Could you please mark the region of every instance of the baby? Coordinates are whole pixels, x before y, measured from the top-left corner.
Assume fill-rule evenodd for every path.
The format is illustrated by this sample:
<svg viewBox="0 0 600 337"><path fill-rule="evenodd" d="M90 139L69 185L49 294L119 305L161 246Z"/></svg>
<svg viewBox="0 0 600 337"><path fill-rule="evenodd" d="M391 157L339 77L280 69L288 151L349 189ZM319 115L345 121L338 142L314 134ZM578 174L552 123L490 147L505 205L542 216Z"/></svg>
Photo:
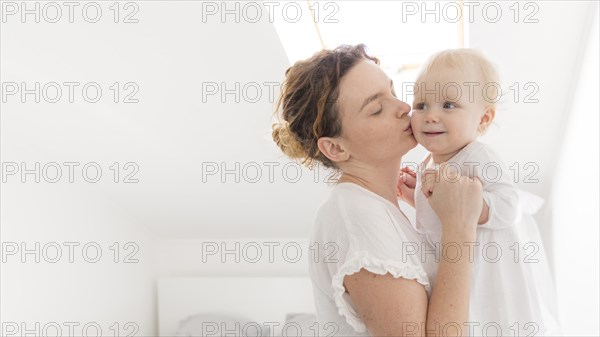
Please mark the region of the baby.
<svg viewBox="0 0 600 337"><path fill-rule="evenodd" d="M482 182L484 203L479 220L476 242L470 247L462 247L462 254L472 253L474 263L469 318L473 325L469 327L469 335L496 335L507 336L530 335L560 335L556 312L555 294L547 260L533 215L541 204L533 195L520 191L512 181L513 177L490 147L477 141L494 120L497 102L501 94L497 72L488 60L479 53L469 48L443 51L433 55L422 69L416 80L411 125L415 139L430 152L415 172L405 167L399 181L398 188L402 198L416 208L416 228L435 248L438 258L453 258L458 250L440 246L442 229L440 220L429 205L426 197L435 192L429 179L449 179L446 171L424 177L424 172L434 170L442 163Z"/></svg>

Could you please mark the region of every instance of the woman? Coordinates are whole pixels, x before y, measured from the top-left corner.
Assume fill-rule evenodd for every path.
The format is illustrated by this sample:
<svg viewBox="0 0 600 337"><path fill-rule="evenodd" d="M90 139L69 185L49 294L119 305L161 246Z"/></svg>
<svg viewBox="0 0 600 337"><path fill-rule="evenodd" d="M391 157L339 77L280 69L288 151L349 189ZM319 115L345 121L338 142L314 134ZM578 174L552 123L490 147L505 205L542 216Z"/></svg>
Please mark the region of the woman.
<svg viewBox="0 0 600 337"><path fill-rule="evenodd" d="M442 256L438 264L433 261L431 249L417 233L399 208L396 192L402 156L417 145L410 128L409 105L396 98L392 82L379 67L377 59L366 54L363 45L338 47L334 50L324 50L288 69L278 106L284 121L273 126L273 138L285 154L292 158L300 158L309 166L319 163L339 171L341 175L329 198L318 211L311 235L311 244L323 249L326 245L335 249L332 254L311 259L309 268L313 286L320 335L352 336L359 335L468 335L467 323L471 269L468 254L455 254L452 259ZM438 179L428 173L423 188L433 192L428 199L443 223L442 244L463 247L474 241L476 225L482 205L481 184L453 173L451 179Z"/></svg>

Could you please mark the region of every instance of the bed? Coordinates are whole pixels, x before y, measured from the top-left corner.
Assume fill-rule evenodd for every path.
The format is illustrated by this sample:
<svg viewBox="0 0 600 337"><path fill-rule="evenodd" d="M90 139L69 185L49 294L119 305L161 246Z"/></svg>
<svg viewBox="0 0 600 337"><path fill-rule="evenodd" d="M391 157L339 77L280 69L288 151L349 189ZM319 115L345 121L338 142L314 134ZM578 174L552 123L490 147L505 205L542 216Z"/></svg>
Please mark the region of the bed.
<svg viewBox="0 0 600 337"><path fill-rule="evenodd" d="M189 278L164 278L158 280L158 300L159 336L240 336L313 336L315 319L311 280L307 277L191 277Z"/></svg>

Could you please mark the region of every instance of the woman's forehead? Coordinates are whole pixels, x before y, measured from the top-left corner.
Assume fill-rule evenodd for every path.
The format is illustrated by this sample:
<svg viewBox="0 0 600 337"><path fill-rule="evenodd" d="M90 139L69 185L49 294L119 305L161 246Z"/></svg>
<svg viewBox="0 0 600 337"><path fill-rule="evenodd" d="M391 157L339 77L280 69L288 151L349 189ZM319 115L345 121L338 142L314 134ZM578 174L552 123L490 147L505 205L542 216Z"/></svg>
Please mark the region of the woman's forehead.
<svg viewBox="0 0 600 337"><path fill-rule="evenodd" d="M361 61L354 66L350 70L342 79L340 83L340 88L338 102L340 106L348 107L356 105L360 108L361 103L368 97L378 93L384 88L389 85L390 81L389 77L381 69L378 65L368 61Z"/></svg>
<svg viewBox="0 0 600 337"><path fill-rule="evenodd" d="M340 84L348 89L348 87L366 87L370 85L374 82L383 81L389 81L389 78L387 76L379 66L369 61L365 60L361 60L349 70L347 74L343 77Z"/></svg>

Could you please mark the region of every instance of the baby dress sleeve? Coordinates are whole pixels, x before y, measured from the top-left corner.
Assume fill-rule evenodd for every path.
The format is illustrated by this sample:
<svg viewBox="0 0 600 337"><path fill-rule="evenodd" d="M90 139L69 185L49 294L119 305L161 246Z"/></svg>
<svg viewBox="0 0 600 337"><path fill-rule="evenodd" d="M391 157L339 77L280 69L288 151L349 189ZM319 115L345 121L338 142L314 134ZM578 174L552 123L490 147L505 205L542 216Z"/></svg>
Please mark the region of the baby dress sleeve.
<svg viewBox="0 0 600 337"><path fill-rule="evenodd" d="M496 153L486 145L482 144L474 149L465 162L465 166L475 174L473 175L481 180L483 188L483 198L489 208L489 213L488 220L485 224L481 224L478 228L484 228L497 229L506 228L514 225L519 217L519 194L518 189L513 180L513 174L509 171Z"/></svg>

